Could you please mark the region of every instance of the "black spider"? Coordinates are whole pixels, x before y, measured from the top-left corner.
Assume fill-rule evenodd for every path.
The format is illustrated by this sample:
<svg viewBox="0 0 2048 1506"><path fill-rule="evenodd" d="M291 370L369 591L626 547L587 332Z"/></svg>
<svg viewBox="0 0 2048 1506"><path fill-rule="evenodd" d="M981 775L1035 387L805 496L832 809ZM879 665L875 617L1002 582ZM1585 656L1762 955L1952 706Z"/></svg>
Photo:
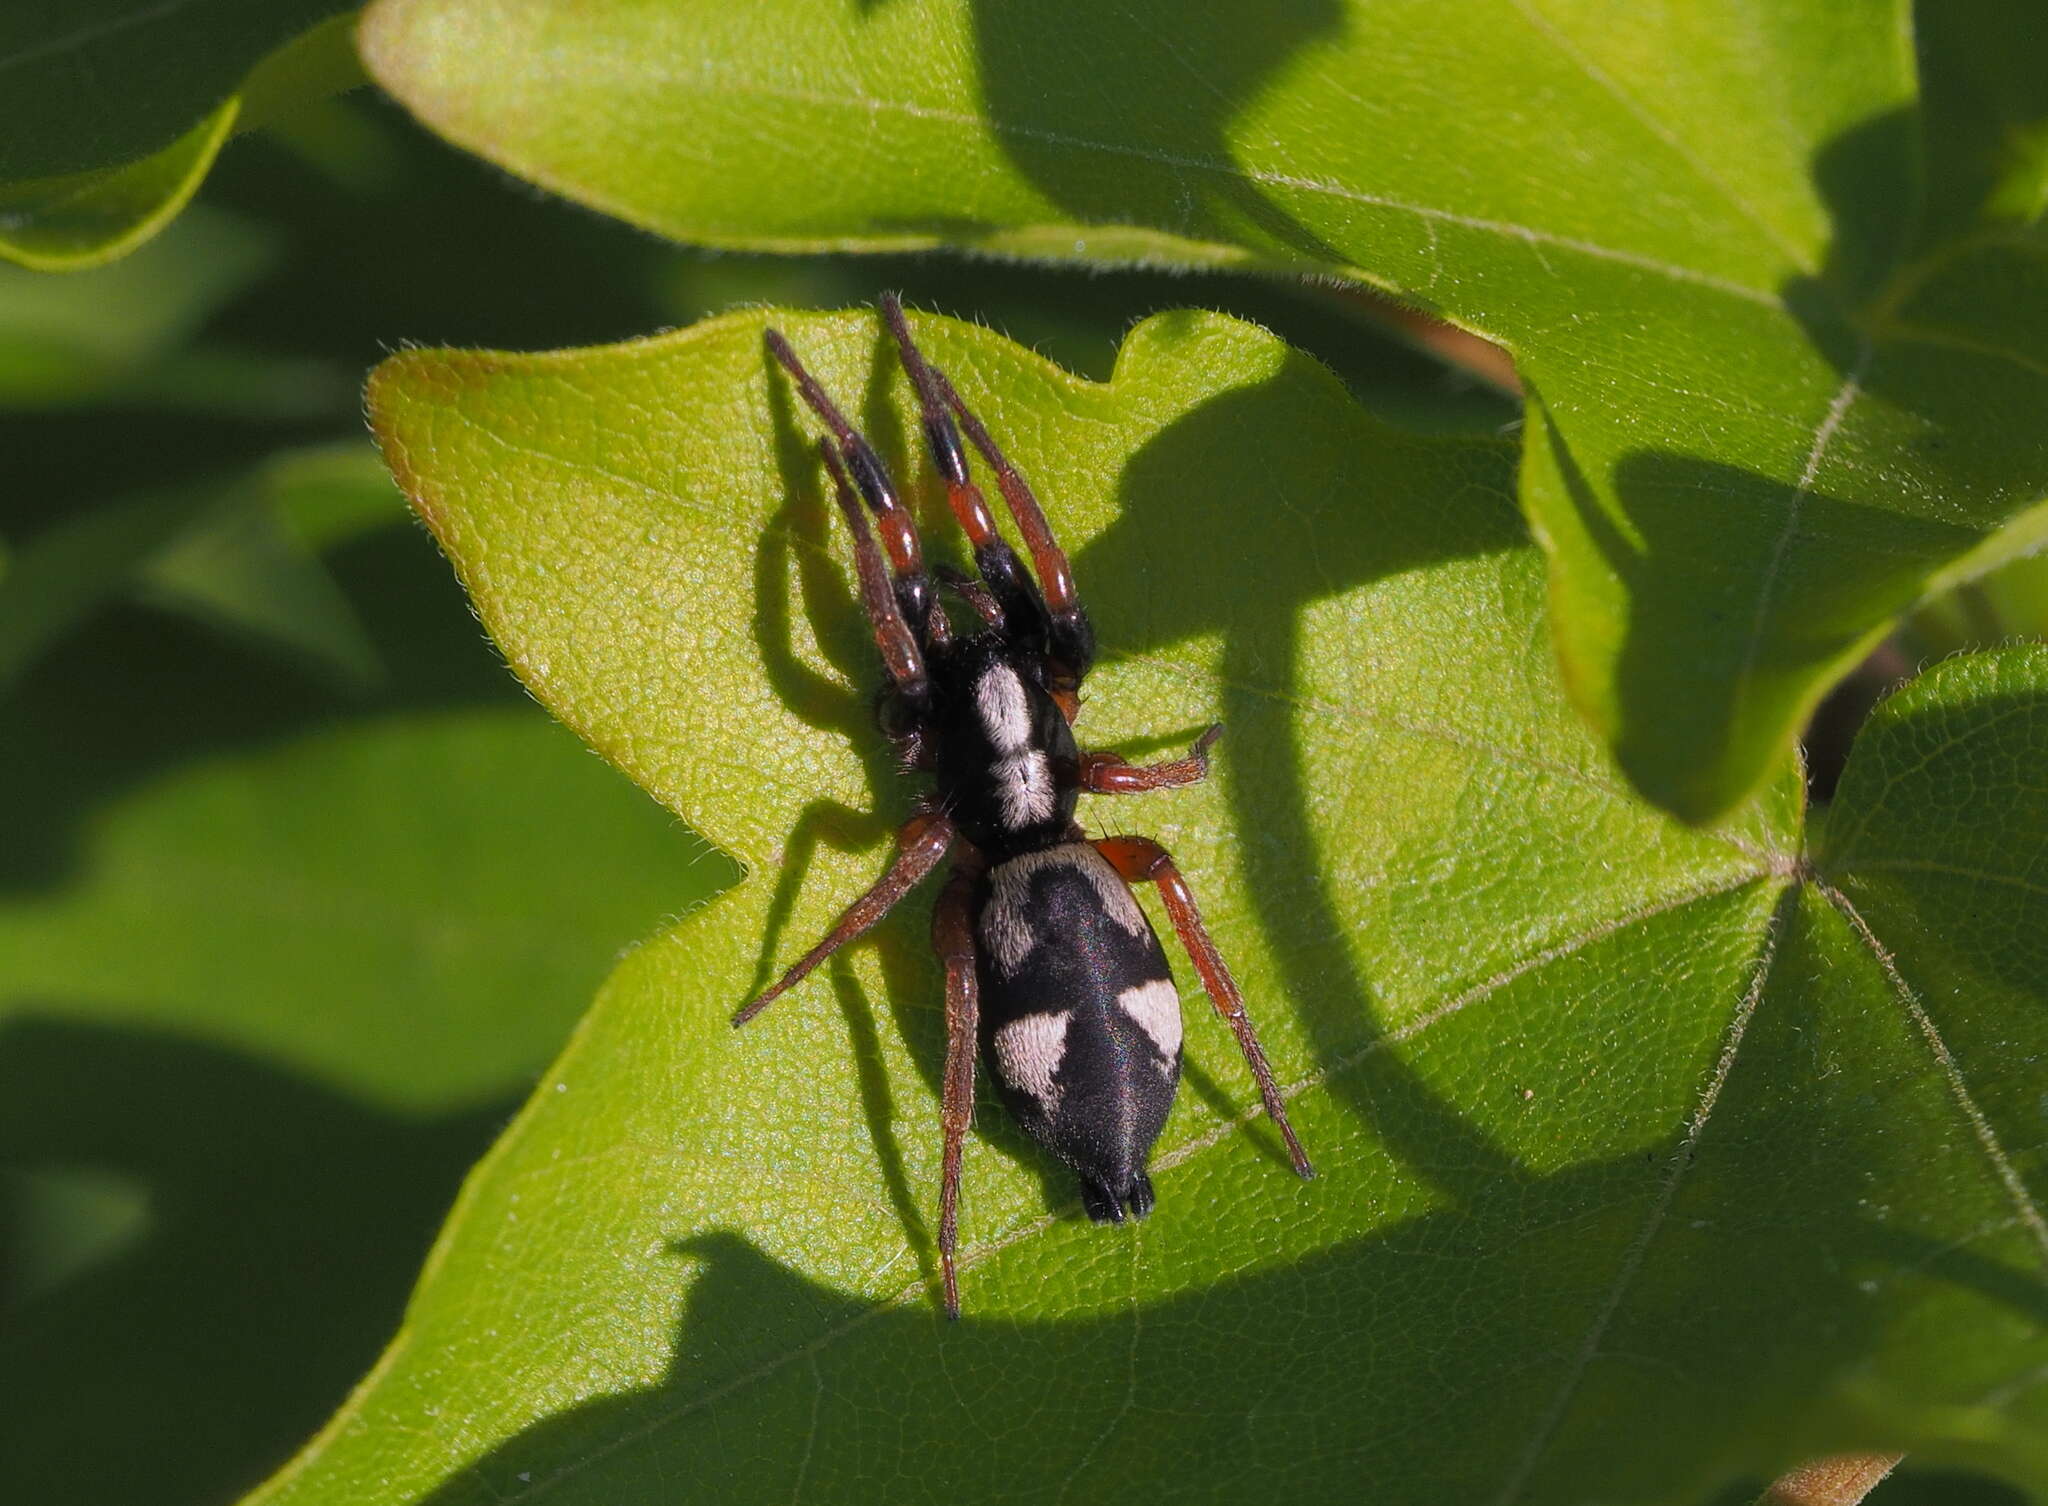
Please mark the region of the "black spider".
<svg viewBox="0 0 2048 1506"><path fill-rule="evenodd" d="M1182 1031L1178 997L1162 948L1129 886L1152 881L1217 1011L1232 1028L1299 1174L1312 1175L1236 986L1167 851L1144 836L1088 840L1074 816L1080 792L1126 793L1200 781L1221 726L1211 726L1183 759L1136 767L1114 753L1079 751L1071 729L1095 640L1062 552L1034 495L948 381L917 349L894 295L881 305L920 403L923 430L953 512L972 544L980 580L923 563L918 535L874 449L850 424L775 329L765 342L830 433L819 446L853 539L860 593L888 674L877 717L911 769L931 773L936 786L899 831L894 865L792 969L733 1018L740 1026L882 917L952 850L953 869L934 913L933 943L945 970L948 1043L943 1083L943 1162L939 1242L947 1313L959 1315L955 1257L960 1156L972 1109L977 1038L1006 1104L1025 1130L1079 1174L1085 1210L1099 1222L1146 1216L1155 1200L1144 1166L1178 1087ZM966 464L961 431L991 471L1032 557L1036 583L1001 534ZM979 631L957 636L939 600L940 589L958 596L981 620Z"/></svg>

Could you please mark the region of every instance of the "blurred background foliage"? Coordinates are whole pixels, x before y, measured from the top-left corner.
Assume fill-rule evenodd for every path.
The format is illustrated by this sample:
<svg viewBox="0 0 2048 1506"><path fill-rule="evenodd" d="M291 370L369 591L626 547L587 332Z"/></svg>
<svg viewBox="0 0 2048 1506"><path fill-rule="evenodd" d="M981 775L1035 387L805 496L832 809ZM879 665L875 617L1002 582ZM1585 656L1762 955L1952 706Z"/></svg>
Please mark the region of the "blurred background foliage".
<svg viewBox="0 0 2048 1506"><path fill-rule="evenodd" d="M544 197L435 141L374 94L362 90L268 117L228 146L193 208L126 260L62 276L0 266L0 441L10 476L0 519L0 1161L0 1501L76 1505L221 1503L262 1478L329 1415L390 1337L423 1254L457 1187L569 1030L619 951L733 880L734 867L547 720L505 671L369 447L359 406L362 373L405 342L531 349L624 340L747 302L838 307L896 286L912 304L982 321L1089 376L1106 376L1123 330L1156 308L1209 305L1255 320L1321 357L1381 416L1417 428L1497 431L1516 420L1509 397L1394 331L1386 311L1337 288L1136 271L1099 274L940 258L773 259L689 252ZM2033 558L1925 608L1838 699L1832 715L1852 725L1876 688L1953 649L2048 631L2048 558ZM1871 1499L2001 1503L2009 1492L1956 1476L1903 1474Z"/></svg>

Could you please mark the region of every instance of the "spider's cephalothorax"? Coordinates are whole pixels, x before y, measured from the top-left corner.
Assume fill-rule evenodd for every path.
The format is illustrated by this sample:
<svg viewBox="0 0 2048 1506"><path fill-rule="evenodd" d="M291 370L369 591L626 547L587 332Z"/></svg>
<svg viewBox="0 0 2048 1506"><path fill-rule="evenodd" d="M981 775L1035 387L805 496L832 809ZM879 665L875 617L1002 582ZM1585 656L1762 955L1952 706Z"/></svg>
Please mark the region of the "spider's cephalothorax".
<svg viewBox="0 0 2048 1506"><path fill-rule="evenodd" d="M1115 754L1079 751L1072 732L1080 684L1094 657L1093 631L1037 499L945 377L917 349L897 300L885 296L882 309L919 400L924 435L955 515L972 545L979 579L925 566L917 533L872 446L855 431L777 331L766 333L768 348L829 431L819 448L852 536L860 593L888 674L877 717L911 769L931 773L936 786L898 833L898 855L888 874L848 909L831 933L734 1018L741 1025L885 914L951 850L954 869L934 912L933 941L945 970L948 1045L944 1076L940 1250L947 1311L957 1317L956 1234L961 1151L972 1107L977 1044L1012 1112L1026 1131L1079 1174L1085 1210L1098 1221L1146 1215L1155 1202L1145 1163L1178 1087L1182 1026L1177 993L1163 951L1130 886L1151 881L1214 1006L1233 1030L1298 1173L1311 1174L1237 989L1168 853L1146 837L1087 838L1074 816L1081 792L1125 793L1193 783L1205 777L1215 726L1182 759L1136 767ZM1004 539L968 469L961 433L989 469L1033 560L1030 574ZM964 601L981 624L971 635L956 632L939 599L943 590Z"/></svg>

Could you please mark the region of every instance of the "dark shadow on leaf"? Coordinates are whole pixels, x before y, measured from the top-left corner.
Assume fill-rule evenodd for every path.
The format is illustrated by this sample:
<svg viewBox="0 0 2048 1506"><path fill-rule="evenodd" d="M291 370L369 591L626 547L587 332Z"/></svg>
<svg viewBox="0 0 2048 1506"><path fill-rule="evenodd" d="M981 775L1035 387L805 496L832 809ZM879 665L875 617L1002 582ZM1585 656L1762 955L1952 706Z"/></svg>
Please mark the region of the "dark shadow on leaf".
<svg viewBox="0 0 2048 1506"><path fill-rule="evenodd" d="M421 1258L464 1173L501 1128L511 1102L419 1121L384 1112L235 1051L149 1030L61 1021L23 999L0 1030L0 1167L24 1174L84 1171L115 1176L144 1190L148 1220L142 1236L9 1312L0 1327L0 1385L11 1399L0 1439L0 1496L13 1501L63 1501L72 1506L228 1500L286 1457L340 1401L395 1327ZM32 1210L0 1201L0 1232L33 1239ZM129 1442L110 1444L110 1424Z"/></svg>
<svg viewBox="0 0 2048 1506"><path fill-rule="evenodd" d="M1177 1219L1216 1216L1167 1194L1147 1225L1083 1231L1067 1281L1096 1311L1029 1321L987 1315L976 1294L1034 1278L991 1251L964 1271L965 1318L947 1324L923 1288L877 1304L808 1280L727 1230L670 1237L691 1278L666 1374L655 1384L568 1407L501 1444L430 1495L431 1506L601 1505L688 1486L688 1498L737 1502L882 1495L908 1471L932 1499L1017 1499L1127 1500L1133 1479L1184 1500L1242 1501L1250 1482L1283 1500L1355 1501L1360 1479L1428 1483L1439 1500L1492 1500L1516 1480L1515 1500L1701 1499L1734 1474L1767 1476L1824 1445L1872 1447L1853 1400L1900 1383L1898 1343L1943 1317L1991 1333L2015 1375L2039 1362L2034 1327L2048 1311L2048 1291L2023 1236L2000 1255L1974 1243L1970 1226L1995 1193L1943 1230L1915 1206L1880 1212L1871 1191L1902 1175L1933 1191L1950 1180L1897 1131L1896 1103L1853 1075L1812 1069L1861 1035L1859 1010L1811 983L1825 953L1829 907L1788 890L1779 903L1780 958L1703 1134L1687 1143L1694 1093L1675 1093L1669 1126L1627 1151L1488 1181L1452 1164L1471 1148L1459 1139L1424 1149L1423 1177L1467 1194L1404 1217L1356 1218L1360 1233L1173 1294L1102 1305L1105 1293L1144 1287L1144 1249ZM1651 1067L1667 1043L1645 1031L1602 1065L1622 1077ZM1926 1376L1924 1402L1978 1402L1984 1377L1964 1366L1949 1382ZM1344 1197L1361 1164L1339 1157L1311 1196ZM604 1312L582 1319L600 1346L617 1330ZM1969 1129L1957 1124L1947 1154L1974 1159ZM1611 1446L1619 1415L1637 1444Z"/></svg>
<svg viewBox="0 0 2048 1506"><path fill-rule="evenodd" d="M1253 1015L1283 1007L1300 1012L1326 1070L1383 1040L1370 980L1362 975L1316 859L1326 838L1316 830L1293 696L1307 653L1302 616L1312 604L1379 579L1445 560L1515 548L1526 538L1511 505L1512 456L1499 449L1495 508L1434 506L1429 498L1387 497L1381 506L1358 462L1377 430L1306 357L1292 352L1275 381L1225 393L1175 420L1132 458L1122 478L1119 517L1077 558L1076 575L1097 614L1106 653L1147 654L1208 633L1223 636L1226 737L1218 760L1250 871L1250 893L1287 987L1284 999L1250 999ZM1473 1130L1391 1051L1374 1051L1363 1068L1334 1079L1334 1088L1423 1175L1456 1177L1446 1190L1463 1199L1517 1173L1514 1159ZM1290 435L1289 474L1328 476L1330 489L1301 497L1278 493L1268 435ZM1302 393L1322 388L1331 410L1326 426L1304 419ZM1203 1029L1207 1005L1197 996L1187 1000L1189 1030ZM1098 800L1088 817L1099 822L1111 815ZM1245 1101L1248 1082L1225 1090ZM1204 875L1188 875L1200 899Z"/></svg>
<svg viewBox="0 0 2048 1506"><path fill-rule="evenodd" d="M756 559L754 639L760 645L769 681L777 696L809 725L841 733L873 758L870 744L878 742L863 694L847 687L863 683L871 673L874 648L857 600L837 562L835 528L817 449L797 417L779 369L771 372L769 387L770 419L785 502L763 531ZM795 573L806 622L838 678L821 675L797 657L788 607L788 580ZM764 348L762 360L773 365Z"/></svg>
<svg viewBox="0 0 2048 1506"><path fill-rule="evenodd" d="M1804 683L1800 672L1846 653L1868 632L1873 615L1903 611L1921 594L1930 562L1959 553L1977 540L1976 531L1810 491L1744 469L1647 449L1624 456L1611 479L1630 535L1596 495L1554 425L1546 419L1532 441L1547 443L1581 525L1626 592L1630 606L1615 674L1624 719L1615 739L1616 757L1632 776L1665 784L1671 748L1688 747L1695 783L1672 789L1681 816L1710 809L1718 800L1708 775L1738 740L1790 713ZM1688 642L1719 655L1712 678L1723 694L1673 698L1672 646ZM1772 561L1768 582L1758 569L1704 567L1727 556L1727 538L1779 535L1795 508L1800 520Z"/></svg>
<svg viewBox="0 0 2048 1506"><path fill-rule="evenodd" d="M897 1116L875 1028L874 1003L865 997L848 963L842 957L829 964L830 980L851 1039L863 1117L867 1125L893 1209L904 1230L906 1242L915 1253L922 1279L928 1283L937 1278L936 1243L920 1209L918 1192L910 1187L896 1133Z"/></svg>
<svg viewBox="0 0 2048 1506"><path fill-rule="evenodd" d="M1166 8L1062 0L1026 6L978 0L972 7L983 107L1002 151L1063 216L1086 224L1155 226L1189 238L1269 246L1285 257L1327 268L1350 265L1351 259L1261 192L1237 166L1232 130L1299 51L1338 35L1345 21L1337 0L1281 0L1260 7L1256 26L1232 0L1196 0Z"/></svg>
<svg viewBox="0 0 2048 1506"><path fill-rule="evenodd" d="M671 1244L693 1275L667 1373L658 1384L572 1406L516 1435L426 1497L426 1506L589 1506L647 1498L763 1502L806 1498L901 1499L884 1483L913 1471L920 1498L1016 1500L1125 1500L1135 1479L1186 1500L1240 1501L1254 1480L1287 1501L1356 1501L1359 1479L1430 1481L1442 1500L1487 1500L1512 1473L1575 1358L1604 1292L1566 1277L1596 1248L1603 1271L1641 1221L1644 1201L1671 1163L1669 1146L1487 1188L1474 1202L1384 1227L1370 1236L1189 1292L1081 1318L1031 1322L979 1314L970 1265L962 1321L948 1324L928 1301L876 1306L805 1279L731 1232L696 1233ZM1698 1363L1769 1381L1726 1396L1753 1439L1747 1459L1689 1401L1675 1400L1652 1449L1575 1448L1555 1473L1539 1462L1530 1499L1625 1499L1700 1494L1732 1470L1778 1468L1804 1440L1788 1424L1843 1356L1874 1340L1877 1311L1850 1274L1896 1256L1889 1233L1845 1218L1834 1248L1840 1267L1806 1291L1799 1317L1781 1327L1698 1334L1699 1298L1735 1276L1701 1263L1668 1268L1690 1275L1649 1298L1660 1320L1696 1337ZM1687 1234L1692 1247L1733 1250L1766 1291L1811 1235L1791 1227ZM1093 1231L1103 1248L1077 1280L1117 1284L1168 1205L1147 1225ZM2040 1310L2040 1279L1996 1268L1982 1295ZM1370 1395L1331 1384L1370 1356ZM1925 1266L1921 1278L1976 1290L1971 1273ZM1607 1361L1622 1374L1646 1362L1624 1348ZM1777 1159L1781 1148L1759 1142L1746 1155Z"/></svg>

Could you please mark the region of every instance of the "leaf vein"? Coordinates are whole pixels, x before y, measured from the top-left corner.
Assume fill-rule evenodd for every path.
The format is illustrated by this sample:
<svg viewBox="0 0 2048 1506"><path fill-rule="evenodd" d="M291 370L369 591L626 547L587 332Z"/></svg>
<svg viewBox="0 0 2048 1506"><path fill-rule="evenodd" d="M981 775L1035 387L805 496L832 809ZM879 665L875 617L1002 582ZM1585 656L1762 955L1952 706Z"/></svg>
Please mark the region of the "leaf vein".
<svg viewBox="0 0 2048 1506"><path fill-rule="evenodd" d="M1900 858L1889 858L1865 861L1854 865L1854 875L1882 871L1931 872L2013 887L2034 894L2048 896L2048 886L2013 875L1931 860Z"/></svg>
<svg viewBox="0 0 2048 1506"><path fill-rule="evenodd" d="M1810 277L1819 273L1809 254L1802 251L1677 136L1669 126L1588 56L1564 30L1530 0L1507 0L1511 7L1591 81L1614 99L1634 119L1690 167L1697 176L1762 233L1796 268Z"/></svg>
<svg viewBox="0 0 2048 1506"><path fill-rule="evenodd" d="M2039 1249L2044 1267L2048 1269L2048 1222L2000 1142L1995 1129L1969 1089L1957 1061L1918 996L1899 969L1893 954L1883 945L1854 903L1839 889L1823 881L1816 881L1821 892L1844 918L1881 967L1905 1013L1918 1030L1943 1075L1989 1165Z"/></svg>
<svg viewBox="0 0 2048 1506"><path fill-rule="evenodd" d="M1641 1229L1625 1251L1614 1280L1585 1337L1568 1366L1560 1386L1495 1500L1495 1506L1507 1506L1522 1494L1543 1455L1561 1427L1582 1382L1665 1221L1713 1111L1736 1062L1746 1031L1760 1000L1775 957L1783 900L1766 929L1752 980L1725 1028L1719 1052L1711 1065L1683 1137L1668 1164Z"/></svg>
<svg viewBox="0 0 2048 1506"><path fill-rule="evenodd" d="M1743 702L1763 643L1766 624L1773 608L1784 563L1801 523L1805 500L1809 495L1834 436L1861 391L1861 383L1874 351L1874 341L1864 340L1855 365L1836 392L1815 433L1786 512L1785 522L1774 544L1759 585L1757 601L1742 658L1736 672L1732 702Z"/></svg>
<svg viewBox="0 0 2048 1506"><path fill-rule="evenodd" d="M987 132L991 135L1148 162L1156 166L1221 175L1263 187L1295 190L1521 241L1533 249L1546 246L1629 267L1775 309L1784 308L1779 294L1698 268L1581 238L1501 219L1472 215L1368 192L1325 179L1244 167L1231 161L1105 141L904 100L866 96L850 100L836 94L753 81L723 80L713 87L701 78L672 78L668 81L703 92L753 96L828 109L857 109L872 115L884 112Z"/></svg>

